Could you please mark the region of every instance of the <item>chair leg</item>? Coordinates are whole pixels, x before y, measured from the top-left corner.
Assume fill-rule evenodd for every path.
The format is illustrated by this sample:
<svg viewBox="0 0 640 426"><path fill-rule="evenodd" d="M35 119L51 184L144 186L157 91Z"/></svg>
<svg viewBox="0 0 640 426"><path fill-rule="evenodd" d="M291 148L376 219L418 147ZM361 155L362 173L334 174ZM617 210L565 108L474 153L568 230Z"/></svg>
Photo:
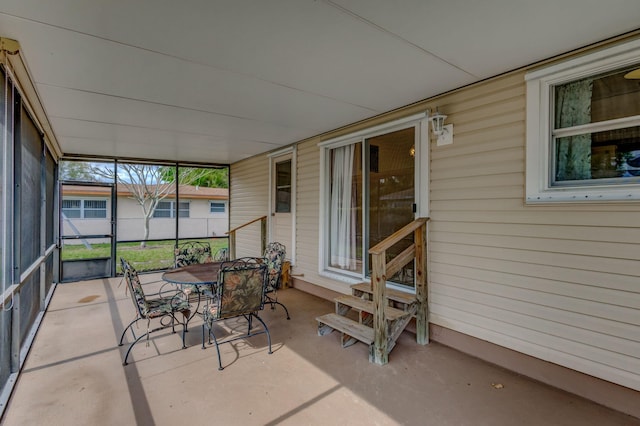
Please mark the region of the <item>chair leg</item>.
<svg viewBox="0 0 640 426"><path fill-rule="evenodd" d="M219 366L218 370L223 370L223 368L221 362L221 356L219 348L219 343L218 345L217 339L213 331L210 331L210 333L213 338L214 343L216 348Z"/></svg>
<svg viewBox="0 0 640 426"><path fill-rule="evenodd" d="M259 320L262 325L267 335L268 341L269 350L268 354L272 354L272 350L270 334L268 327L267 327L265 322L255 313L252 313L251 316L253 316Z"/></svg>
<svg viewBox="0 0 640 426"><path fill-rule="evenodd" d="M161 323L160 327L148 330L147 332L137 337L133 331L132 325L136 323L141 318L137 318L128 325L125 329L121 337L120 341L119 346L123 345L124 334L125 334L127 329L131 327L132 333L134 336L134 341L130 345L125 355L123 363L124 366L128 365L127 359L134 345L147 335L148 337L151 333L165 329L169 327L168 323L164 325ZM183 328L182 335L182 349L186 349L186 324L182 323ZM172 320L172 326L174 325L175 319L174 317Z"/></svg>
<svg viewBox="0 0 640 426"><path fill-rule="evenodd" d="M268 295L266 296L268 301L266 302L270 304L272 310L275 310L275 306L276 304L282 306L282 307L285 311L287 318L285 319L290 320L290 316L288 310L285 305L278 301L277 298L273 298Z"/></svg>
<svg viewBox="0 0 640 426"><path fill-rule="evenodd" d="M182 335L182 349L186 349L186 339L187 325L186 321L182 323L183 328Z"/></svg>
<svg viewBox="0 0 640 426"><path fill-rule="evenodd" d="M251 333L252 325L252 314L249 314L247 318L247 316L244 317L247 319L248 323L248 327L247 334L249 334Z"/></svg>
<svg viewBox="0 0 640 426"><path fill-rule="evenodd" d="M131 328L134 340L135 339L136 339L135 333L133 331L132 326L141 318L136 318L128 324L128 325L123 331L120 338L118 346L122 346L123 344L124 337L128 329Z"/></svg>
<svg viewBox="0 0 640 426"><path fill-rule="evenodd" d="M140 336L131 343L128 349L124 358L123 364L124 366L128 365L127 360L130 353L134 345L143 338L149 334L149 332L147 332Z"/></svg>
<svg viewBox="0 0 640 426"><path fill-rule="evenodd" d="M279 303L276 299L275 304L276 304L280 305L285 311L287 317L285 318L288 320L290 320L290 316L288 310L285 305L280 302Z"/></svg>
<svg viewBox="0 0 640 426"><path fill-rule="evenodd" d="M219 345L216 337L212 330L204 324L202 326L202 349L205 349L205 342L204 344L205 336L205 327L207 327L208 331L209 339L209 343L211 343L211 337L213 337L213 340L216 348L219 367L218 370L223 370L223 368L221 362L221 356L219 348Z"/></svg>

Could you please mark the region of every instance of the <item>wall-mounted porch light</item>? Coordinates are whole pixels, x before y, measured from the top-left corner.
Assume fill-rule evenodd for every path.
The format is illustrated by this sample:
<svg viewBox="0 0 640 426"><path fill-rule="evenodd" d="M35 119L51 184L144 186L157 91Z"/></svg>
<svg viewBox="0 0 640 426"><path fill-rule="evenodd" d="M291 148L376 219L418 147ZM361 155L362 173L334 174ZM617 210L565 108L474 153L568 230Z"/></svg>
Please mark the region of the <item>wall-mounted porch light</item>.
<svg viewBox="0 0 640 426"><path fill-rule="evenodd" d="M430 116L429 121L431 122L433 134L437 137L437 146L445 145L453 144L453 125L451 124L445 125L444 122L447 117L446 115L440 113L437 109L434 114Z"/></svg>

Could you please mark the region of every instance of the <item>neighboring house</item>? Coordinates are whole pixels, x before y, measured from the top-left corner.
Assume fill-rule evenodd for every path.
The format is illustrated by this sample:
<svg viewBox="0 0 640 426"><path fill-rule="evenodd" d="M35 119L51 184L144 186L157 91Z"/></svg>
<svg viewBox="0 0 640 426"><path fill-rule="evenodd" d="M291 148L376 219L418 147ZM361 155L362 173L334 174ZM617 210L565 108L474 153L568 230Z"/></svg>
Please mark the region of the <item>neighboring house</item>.
<svg viewBox="0 0 640 426"><path fill-rule="evenodd" d="M640 38L583 51L571 57L556 58L475 84L291 146L267 156L259 155L231 165L231 228L263 215L270 216L269 239L284 242L293 265L295 287L330 299L335 293L350 293L350 285L367 279L367 249L379 238L377 223L393 222L395 229L412 220L413 202L417 216L430 218L428 240L429 304L432 339L565 389L631 412L640 387L640 184L640 80L624 79L625 74L640 67ZM290 215L278 220L273 200L280 199L278 168L282 164L291 165ZM453 144L440 144L428 127L428 111L437 110L448 115L446 124L453 124ZM238 255L254 255L257 230L238 239ZM339 204L349 210L341 219L337 213ZM399 186L407 175L412 176L407 188ZM331 197L340 192L342 205ZM332 232L334 226L343 226L343 232ZM384 202L393 207L385 213Z"/></svg>
<svg viewBox="0 0 640 426"><path fill-rule="evenodd" d="M179 238L198 238L216 236L224 236L228 229L229 220L228 203L228 188L211 188L192 186L179 186L180 201L176 207L176 195L170 195L160 201L150 221L150 230L149 239L168 239L175 238L175 218L177 213L179 219ZM110 188L104 187L69 185L62 185L62 236L108 234L110 230L111 203ZM128 190L121 185L117 194L117 233L118 241L132 241L141 240L144 235L143 212L141 207ZM80 243L80 240L65 240L66 243Z"/></svg>

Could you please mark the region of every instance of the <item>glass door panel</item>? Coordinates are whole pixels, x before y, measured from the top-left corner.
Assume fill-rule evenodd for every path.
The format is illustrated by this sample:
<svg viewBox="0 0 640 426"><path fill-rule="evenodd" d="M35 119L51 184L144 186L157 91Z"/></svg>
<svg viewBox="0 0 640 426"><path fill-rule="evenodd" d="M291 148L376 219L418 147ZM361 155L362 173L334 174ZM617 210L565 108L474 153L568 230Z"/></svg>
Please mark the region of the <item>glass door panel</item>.
<svg viewBox="0 0 640 426"><path fill-rule="evenodd" d="M369 151L368 200L368 248L371 248L414 220L415 192L415 128L412 127L367 139L366 144ZM414 263L410 263L388 280L401 285L414 287ZM413 243L412 235L387 251L387 262L394 258ZM371 259L369 255L367 271L371 275Z"/></svg>
<svg viewBox="0 0 640 426"><path fill-rule="evenodd" d="M330 243L328 249L329 266L334 269L347 272L356 272L361 276L363 269L363 262L362 189L363 182L362 151L362 143L357 143L332 149L330 160L330 203L328 217L329 239Z"/></svg>
<svg viewBox="0 0 640 426"><path fill-rule="evenodd" d="M81 164L76 172L81 169L88 173L91 165L87 163L76 163L75 165L63 164L61 176L68 179L61 184L61 207L60 218L61 252L61 278L62 282L107 277L111 277L113 268L112 257L113 229L112 210L114 189L113 185L97 179L81 181L73 176L72 168Z"/></svg>

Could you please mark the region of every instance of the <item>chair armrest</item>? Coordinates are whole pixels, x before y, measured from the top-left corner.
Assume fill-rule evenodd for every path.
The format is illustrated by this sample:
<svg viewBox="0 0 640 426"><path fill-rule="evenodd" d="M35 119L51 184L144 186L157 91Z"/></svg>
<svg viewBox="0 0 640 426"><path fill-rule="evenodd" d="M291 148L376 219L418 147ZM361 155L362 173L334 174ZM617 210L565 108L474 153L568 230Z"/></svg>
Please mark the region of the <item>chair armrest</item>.
<svg viewBox="0 0 640 426"><path fill-rule="evenodd" d="M184 291L182 288L175 286L171 283L165 282L161 287L158 293L158 298L166 300L171 300L171 304L175 306L177 304L189 300L189 293Z"/></svg>

